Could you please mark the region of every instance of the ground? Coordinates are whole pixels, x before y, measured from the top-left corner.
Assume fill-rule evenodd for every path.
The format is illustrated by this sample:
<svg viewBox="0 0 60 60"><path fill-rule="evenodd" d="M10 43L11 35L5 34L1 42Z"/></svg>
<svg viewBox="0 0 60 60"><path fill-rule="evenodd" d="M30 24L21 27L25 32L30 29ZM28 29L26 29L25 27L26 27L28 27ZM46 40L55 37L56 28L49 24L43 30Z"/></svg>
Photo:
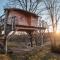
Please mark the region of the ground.
<svg viewBox="0 0 60 60"><path fill-rule="evenodd" d="M39 47L33 48L35 49L31 52L27 53L21 52L19 53L14 53L10 55L11 54L6 55L4 54L0 54L0 60L60 60L60 54L55 53L51 52L51 46L47 44L45 45L41 46L43 47ZM22 56L21 54L22 53ZM24 54L23 55L23 53L24 53Z"/></svg>
<svg viewBox="0 0 60 60"><path fill-rule="evenodd" d="M33 49L33 51L27 53L26 51L26 53L22 52L14 54L12 55L12 59L15 60L60 60L60 54L55 53L51 52L51 46L46 43L46 44L40 47L37 47ZM21 54L22 53L22 56Z"/></svg>
<svg viewBox="0 0 60 60"><path fill-rule="evenodd" d="M8 55L4 54L0 54L0 60L11 60L11 59Z"/></svg>

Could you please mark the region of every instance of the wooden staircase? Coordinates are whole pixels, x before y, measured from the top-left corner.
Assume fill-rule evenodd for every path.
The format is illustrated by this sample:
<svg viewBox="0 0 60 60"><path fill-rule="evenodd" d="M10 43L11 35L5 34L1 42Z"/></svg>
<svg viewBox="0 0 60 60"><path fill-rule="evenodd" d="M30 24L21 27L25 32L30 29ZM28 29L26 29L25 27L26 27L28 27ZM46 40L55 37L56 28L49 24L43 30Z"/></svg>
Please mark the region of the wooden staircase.
<svg viewBox="0 0 60 60"><path fill-rule="evenodd" d="M0 35L0 44L3 44L5 40L5 39L4 35Z"/></svg>

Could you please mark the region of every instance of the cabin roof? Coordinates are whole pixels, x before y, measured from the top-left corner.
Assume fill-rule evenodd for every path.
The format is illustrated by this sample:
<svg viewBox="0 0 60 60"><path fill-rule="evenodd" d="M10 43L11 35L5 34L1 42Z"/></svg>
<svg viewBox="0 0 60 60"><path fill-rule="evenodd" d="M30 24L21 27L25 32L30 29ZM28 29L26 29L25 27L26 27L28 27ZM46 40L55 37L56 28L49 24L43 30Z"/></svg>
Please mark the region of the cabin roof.
<svg viewBox="0 0 60 60"><path fill-rule="evenodd" d="M34 13L27 11L17 8L6 8L3 10L6 10L11 11L9 10L17 11L24 12L24 13L32 15L38 17L38 15Z"/></svg>

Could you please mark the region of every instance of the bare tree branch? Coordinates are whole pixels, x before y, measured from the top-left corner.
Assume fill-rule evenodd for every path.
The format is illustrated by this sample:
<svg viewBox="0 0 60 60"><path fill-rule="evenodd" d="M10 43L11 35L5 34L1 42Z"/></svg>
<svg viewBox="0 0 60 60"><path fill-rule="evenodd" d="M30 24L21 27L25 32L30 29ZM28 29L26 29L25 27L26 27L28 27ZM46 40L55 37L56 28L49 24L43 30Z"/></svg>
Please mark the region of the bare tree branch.
<svg viewBox="0 0 60 60"><path fill-rule="evenodd" d="M45 5L47 10L48 10L48 12L50 15L52 23L53 31L57 31L54 29L57 28L57 24L59 20L59 18L57 18L58 12L60 8L57 8L56 2L58 1L56 0L51 0L47 1L49 0L44 0Z"/></svg>
<svg viewBox="0 0 60 60"><path fill-rule="evenodd" d="M20 0L16 0L19 2L23 9L24 9L24 8Z"/></svg>

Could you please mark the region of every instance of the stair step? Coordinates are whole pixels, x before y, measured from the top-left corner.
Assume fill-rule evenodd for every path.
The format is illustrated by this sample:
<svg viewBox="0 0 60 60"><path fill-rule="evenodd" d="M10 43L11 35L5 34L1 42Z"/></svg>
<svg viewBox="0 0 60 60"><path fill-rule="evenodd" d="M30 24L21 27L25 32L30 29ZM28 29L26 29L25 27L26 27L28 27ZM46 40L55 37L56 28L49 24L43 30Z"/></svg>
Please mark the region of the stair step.
<svg viewBox="0 0 60 60"><path fill-rule="evenodd" d="M5 39L4 35L3 37L0 37L0 39Z"/></svg>
<svg viewBox="0 0 60 60"><path fill-rule="evenodd" d="M5 35L0 35L0 37L3 36Z"/></svg>
<svg viewBox="0 0 60 60"><path fill-rule="evenodd" d="M4 35L0 35L0 41L4 41L5 39Z"/></svg>
<svg viewBox="0 0 60 60"><path fill-rule="evenodd" d="M0 39L0 41L4 41L6 39Z"/></svg>

